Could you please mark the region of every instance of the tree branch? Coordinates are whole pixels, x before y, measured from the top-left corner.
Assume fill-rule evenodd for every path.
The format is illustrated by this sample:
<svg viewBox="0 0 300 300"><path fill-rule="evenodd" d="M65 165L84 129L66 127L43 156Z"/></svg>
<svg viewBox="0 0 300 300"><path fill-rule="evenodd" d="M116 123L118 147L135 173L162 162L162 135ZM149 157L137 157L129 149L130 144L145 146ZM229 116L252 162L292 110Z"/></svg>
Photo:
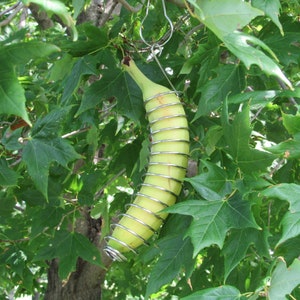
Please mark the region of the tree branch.
<svg viewBox="0 0 300 300"><path fill-rule="evenodd" d="M4 20L1 22L0 23L0 27L2 27L10 23L10 22L16 15L20 10L24 8L24 5L20 2L18 2L18 3L11 7L7 9L0 13L0 16L4 15L9 12L12 11L10 15Z"/></svg>
<svg viewBox="0 0 300 300"><path fill-rule="evenodd" d="M126 0L117 0L124 8L133 13L135 13L139 12L142 8L145 1L141 1L142 3L143 4L139 4L135 7L131 6Z"/></svg>
<svg viewBox="0 0 300 300"><path fill-rule="evenodd" d="M45 11L41 11L39 5L38 5L34 3L30 3L29 8L34 18L37 22L39 26L40 26L42 30L45 30L54 26L54 24L52 20L50 19Z"/></svg>
<svg viewBox="0 0 300 300"><path fill-rule="evenodd" d="M286 85L281 79L277 78L277 80L281 88L285 90L289 90L289 89ZM295 106L298 105L294 97L288 97L288 99L291 104Z"/></svg>

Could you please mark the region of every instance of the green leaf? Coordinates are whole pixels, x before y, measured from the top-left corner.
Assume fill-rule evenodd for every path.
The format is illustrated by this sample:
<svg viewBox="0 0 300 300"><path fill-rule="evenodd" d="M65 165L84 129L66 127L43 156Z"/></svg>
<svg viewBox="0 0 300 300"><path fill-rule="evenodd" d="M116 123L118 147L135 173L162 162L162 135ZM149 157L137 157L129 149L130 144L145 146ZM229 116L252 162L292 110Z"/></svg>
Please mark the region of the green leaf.
<svg viewBox="0 0 300 300"><path fill-rule="evenodd" d="M101 79L95 82L88 88L86 90L79 109L76 115L78 115L89 109L94 108L98 104L105 98L110 98L114 95L118 101L117 103L119 112L124 115L135 121L138 121L144 111L142 97L140 90L136 86L134 82L122 71L118 69L109 69L107 70L103 70Z"/></svg>
<svg viewBox="0 0 300 300"><path fill-rule="evenodd" d="M76 19L83 8L85 3L85 1L83 0L72 0L72 5L74 9L74 18Z"/></svg>
<svg viewBox="0 0 300 300"><path fill-rule="evenodd" d="M12 65L0 60L1 67L0 72L0 114L15 115L20 117L27 123L31 125L26 109L25 104L26 100L22 86L18 83L17 76Z"/></svg>
<svg viewBox="0 0 300 300"><path fill-rule="evenodd" d="M142 143L142 146L139 155L139 162L138 160L139 168L139 172L142 172L147 166L148 160L150 153L150 143L149 139L145 139Z"/></svg>
<svg viewBox="0 0 300 300"><path fill-rule="evenodd" d="M21 137L23 129L24 128L20 127L15 130L12 130L9 128L6 130L1 139L1 143L4 145L5 149L9 151L13 151L18 150L22 148L22 144L19 142L19 138Z"/></svg>
<svg viewBox="0 0 300 300"><path fill-rule="evenodd" d="M64 84L64 91L61 100L63 104L68 104L68 102L70 98L75 92L79 86L81 80L84 75L98 75L99 71L98 72L97 66L99 62L97 56L87 55L78 59L78 60L73 66L72 70L70 74L67 78L65 83Z"/></svg>
<svg viewBox="0 0 300 300"><path fill-rule="evenodd" d="M36 261L47 260L55 258L59 258L59 269L58 273L61 279L65 279L69 274L71 272L75 270L78 257L80 257L85 260L91 263L102 267L100 252L86 237L76 232L72 232L61 230L55 232L54 237L45 245L40 248L34 259Z"/></svg>
<svg viewBox="0 0 300 300"><path fill-rule="evenodd" d="M64 120L70 109L70 107L65 107L63 108L54 108L51 112L47 114L43 117L38 119L34 125L31 132L31 136L35 138L38 138L47 140L51 140L52 138L59 137L60 135Z"/></svg>
<svg viewBox="0 0 300 300"><path fill-rule="evenodd" d="M237 230L232 230L228 236L223 248L222 253L224 257L224 279L225 281L233 269L239 264L242 259L246 256L247 250L251 244L255 244L258 252L267 257L269 256L268 251L269 248L267 243L267 239L264 235L263 231L252 228L244 228Z"/></svg>
<svg viewBox="0 0 300 300"><path fill-rule="evenodd" d="M225 171L219 167L212 163L205 161L201 161L202 169L201 174L191 178L186 178L185 181L191 183L194 188L201 197L207 200L220 200L224 198L224 196L230 192L230 184L227 180L227 175Z"/></svg>
<svg viewBox="0 0 300 300"><path fill-rule="evenodd" d="M265 149L270 152L279 156L283 157L287 159L296 159L300 158L300 133L296 134L295 134L294 138L280 143L271 147L266 147Z"/></svg>
<svg viewBox="0 0 300 300"><path fill-rule="evenodd" d="M18 177L19 179L19 174L10 168L8 164L5 159L0 158L0 186L5 186L5 187L9 186L13 186L17 185Z"/></svg>
<svg viewBox="0 0 300 300"><path fill-rule="evenodd" d="M256 105L261 105L265 106L279 97L299 97L300 93L299 92L299 88L295 87L296 88L292 91L288 90L273 90L257 91L240 93L235 95L229 95L227 100L228 104L238 104L246 102L250 101L249 102L251 106Z"/></svg>
<svg viewBox="0 0 300 300"><path fill-rule="evenodd" d="M98 59L99 65L103 64L107 67L116 66L115 59L110 60L109 57L112 57L112 51L105 49L111 41L108 37L108 31L106 26L97 27L88 22L86 22L82 24L81 23L79 28L81 32L81 37L77 42L64 40L64 44L61 45L62 50L68 53L74 57L95 56L100 57L99 61ZM106 57L103 61L101 58L102 55Z"/></svg>
<svg viewBox="0 0 300 300"><path fill-rule="evenodd" d="M210 288L195 292L188 296L182 298L181 300L232 300L236 300L241 299L241 295L239 291L235 287L227 285L226 285L214 288Z"/></svg>
<svg viewBox="0 0 300 300"><path fill-rule="evenodd" d="M259 104L265 106L269 103L273 101L280 93L280 91L270 90L266 90L268 91L258 91L242 93L234 95L229 95L228 98L228 104L238 104L242 103L249 102L251 106Z"/></svg>
<svg viewBox="0 0 300 300"><path fill-rule="evenodd" d="M282 235L276 246L277 248L281 244L288 240L299 235L300 233L300 203L298 200L298 196L300 192L300 185L292 183L284 183L272 186L266 189L262 192L262 196L288 201L290 204L289 210L284 216L281 222L283 229Z"/></svg>
<svg viewBox="0 0 300 300"><path fill-rule="evenodd" d="M24 147L22 157L27 166L29 174L32 178L38 190L43 194L46 199L48 199L48 180L50 164L53 162L56 162L61 165L67 168L67 164L72 161L81 157L77 154L74 149L65 139L59 138L49 139L33 138L29 139Z"/></svg>
<svg viewBox="0 0 300 300"><path fill-rule="evenodd" d="M189 266L192 262L192 265L194 261L192 257L193 248L190 239L183 240L184 232L182 234L174 235L170 235L158 241L158 242L155 246L161 253L161 255L156 263L153 268L151 272L147 286L145 298L147 299L153 293L158 291L160 287L171 282L180 273L182 266Z"/></svg>
<svg viewBox="0 0 300 300"><path fill-rule="evenodd" d="M278 256L283 256L285 259L288 265L292 263L294 260L294 259L299 257L300 249L300 235L297 236L297 237L290 239L276 247L276 251L275 254L278 258Z"/></svg>
<svg viewBox="0 0 300 300"><path fill-rule="evenodd" d="M16 204L16 199L12 196L10 196L6 195L2 190L0 193L0 221L2 216L6 221L10 220L11 214L13 212L15 204Z"/></svg>
<svg viewBox="0 0 300 300"><path fill-rule="evenodd" d="M67 53L65 54L53 63L53 66L50 71L49 80L50 82L54 81L55 82L59 80L61 80L66 77L66 75L70 73L70 71L72 68L75 61L71 55Z"/></svg>
<svg viewBox="0 0 300 300"><path fill-rule="evenodd" d="M285 29L284 35L280 34L276 32L272 32L268 31L265 36L263 40L274 52L278 58L281 64L288 66L292 64L297 64L299 60L300 55L299 50L299 44L298 42L300 38L299 27L293 31L286 32L289 29Z"/></svg>
<svg viewBox="0 0 300 300"><path fill-rule="evenodd" d="M46 228L54 228L57 226L64 216L65 212L65 210L60 207L47 206L46 208L41 208L39 205L38 207L32 210L31 214L35 216L32 221L31 231L30 233L31 237L35 237L39 234L43 232Z"/></svg>
<svg viewBox="0 0 300 300"><path fill-rule="evenodd" d="M293 134L300 133L300 114L294 115L282 113L282 118L284 127L285 127L290 134Z"/></svg>
<svg viewBox="0 0 300 300"><path fill-rule="evenodd" d="M56 46L39 42L29 42L25 43L16 43L0 48L0 63L1 67L0 72L0 114L16 115L21 117L25 122L31 125L25 105L26 100L23 88L18 81L15 69L15 65L24 64L33 59L47 56L59 50Z"/></svg>
<svg viewBox="0 0 300 300"><path fill-rule="evenodd" d="M282 80L288 87L292 89L292 84L283 73L277 64L269 57L263 52L259 49L253 46L258 46L269 53L275 58L276 57L272 50L264 43L260 40L253 36L247 35L242 32L235 32L227 35L222 38L227 48L237 57L245 64L246 68L250 68L251 65L257 65L265 73L270 76L274 76Z"/></svg>
<svg viewBox="0 0 300 300"><path fill-rule="evenodd" d="M200 117L209 114L213 111L220 107L223 101L228 94L235 94L239 93L244 89L245 85L245 76L243 71L241 67L237 64L233 65L222 65L213 71L218 75L213 79L209 80L204 86L199 88L199 90L201 93L201 97L198 105L198 109L195 116L193 120L194 121Z"/></svg>
<svg viewBox="0 0 300 300"><path fill-rule="evenodd" d="M32 130L31 136L26 143L23 150L23 155L22 157L27 166L29 174L32 178L38 190L43 194L46 199L48 199L47 188L48 190L48 181L49 169L52 162L56 162L66 168L68 163L81 157L75 151L73 147L65 140L59 137L64 118L69 111L69 107L65 107L63 108L58 108L53 110L43 118L38 119Z"/></svg>
<svg viewBox="0 0 300 300"><path fill-rule="evenodd" d="M261 195L266 197L278 199L282 200L287 201L290 203L290 208L291 212L295 212L300 211L300 201L298 201L298 195L300 195L300 185L292 183L280 183L282 184L275 185L268 188L261 192Z"/></svg>
<svg viewBox="0 0 300 300"><path fill-rule="evenodd" d="M283 29L281 24L279 20L280 10L281 7L280 0L252 0L251 3L253 6L265 12L266 15L271 18L271 19L276 25L280 31L283 36L284 34Z"/></svg>
<svg viewBox="0 0 300 300"><path fill-rule="evenodd" d="M188 60L183 64L180 74L188 74L193 75L194 71L192 70L198 70L196 78L197 82L197 86L201 87L205 85L214 72L214 71L219 64L220 56L220 45L219 41L212 33L208 33L210 38L210 40L205 44L199 44L198 48ZM201 66L199 69L199 64ZM195 66L195 69L192 67Z"/></svg>
<svg viewBox="0 0 300 300"><path fill-rule="evenodd" d="M236 115L234 120L231 125L229 122L229 118L226 112L226 106L224 109L222 118L226 120L223 126L225 140L229 150L226 149L224 150L229 152L233 159L243 172L250 173L264 171L272 162L276 158L273 154L261 151L256 149L250 148L249 144L249 140L250 136L252 130L250 126L250 121L249 106L247 105L243 110ZM255 163L255 170L253 170L253 166Z"/></svg>
<svg viewBox="0 0 300 300"><path fill-rule="evenodd" d="M193 216L193 220L186 235L191 237L192 242L194 246L194 257L198 254L200 250L211 245L216 244L222 249L225 237L229 229L234 228L245 228L249 227L258 229L259 228L254 219L251 210L251 206L249 202L242 199L240 195L237 194L227 201L212 201L190 200L177 204L165 210L167 212Z"/></svg>
<svg viewBox="0 0 300 300"><path fill-rule="evenodd" d="M282 236L280 240L278 241L277 245L279 245L291 238L295 237L299 235L300 235L300 211L296 212L289 212L285 214L281 221L281 224L283 228Z"/></svg>
<svg viewBox="0 0 300 300"><path fill-rule="evenodd" d="M273 300L277 300L288 299L286 296L292 292L294 288L300 284L300 263L299 259L295 259L293 263L287 268L286 263L281 256L278 260L276 267L271 276L270 285L268 292L268 299Z"/></svg>
<svg viewBox="0 0 300 300"><path fill-rule="evenodd" d="M206 154L210 156L218 147L218 143L223 136L223 130L221 126L219 125L215 125L210 127L206 133L203 143L205 146L205 150Z"/></svg>
<svg viewBox="0 0 300 300"><path fill-rule="evenodd" d="M83 174L82 176L82 180L83 186L78 195L78 200L81 205L91 205L94 201L94 196L97 191L102 187L104 186L105 180L107 180L107 177L102 170L98 170L89 174L90 173Z"/></svg>
<svg viewBox="0 0 300 300"><path fill-rule="evenodd" d="M54 45L41 42L33 41L28 42L24 42L14 43L1 48L0 53L1 69L5 71L7 63L14 65L22 65L27 63L31 60L38 58L46 57L53 53L57 52L61 49ZM1 64L4 63L4 65Z"/></svg>
<svg viewBox="0 0 300 300"><path fill-rule="evenodd" d="M245 64L248 69L252 65L257 65L268 75L272 75L277 77L287 84L288 87L293 88L290 82L282 72L277 64L267 56L260 50L251 45L255 45L260 47L268 52L275 57L274 53L260 40L252 36L246 35L245 33L238 31L248 24L253 19L264 14L262 10L252 7L249 3L238 0L228 0L222 1L222 6L218 0L204 1L196 0L198 1L190 1L192 4L196 4L195 9L195 14L199 19L203 23L219 37L225 44L227 48ZM272 12L275 7L268 6L268 13Z"/></svg>
<svg viewBox="0 0 300 300"><path fill-rule="evenodd" d="M245 26L253 19L264 14L263 11L253 7L248 3L243 1L237 0L222 0L222 6L219 0L215 0L205 1L197 0L190 3L196 3L195 9L195 13L202 23L203 23L211 30L220 38L227 34L243 28Z"/></svg>

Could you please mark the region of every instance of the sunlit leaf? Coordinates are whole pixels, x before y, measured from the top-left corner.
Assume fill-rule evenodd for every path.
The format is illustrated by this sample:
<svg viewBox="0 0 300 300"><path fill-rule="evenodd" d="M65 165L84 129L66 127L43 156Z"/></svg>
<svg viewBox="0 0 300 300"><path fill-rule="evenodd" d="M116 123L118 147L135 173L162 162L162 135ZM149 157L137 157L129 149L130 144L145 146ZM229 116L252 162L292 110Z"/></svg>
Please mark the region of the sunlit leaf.
<svg viewBox="0 0 300 300"><path fill-rule="evenodd" d="M39 42L29 42L25 43L17 43L1 47L0 52L0 63L1 67L0 72L0 114L15 115L20 116L27 124L31 125L25 105L26 100L25 96L25 92L18 80L15 66L21 64L26 64L30 60L41 57L45 57L54 52L58 52L59 48L53 45Z"/></svg>
<svg viewBox="0 0 300 300"><path fill-rule="evenodd" d="M60 49L55 45L45 43L36 41L31 41L29 42L22 42L10 44L6 46L0 48L0 56L1 66L2 66L2 62L6 64L7 63L14 65L19 65L28 63L30 60L43 57L46 57L53 53L58 52ZM7 68L1 67L3 71Z"/></svg>
<svg viewBox="0 0 300 300"><path fill-rule="evenodd" d="M300 133L300 114L295 115L282 113L282 118L284 127L285 127L290 134L295 134Z"/></svg>
<svg viewBox="0 0 300 300"><path fill-rule="evenodd" d="M188 296L182 298L182 300L208 300L206 299L213 300L236 300L241 299L241 294L238 289L232 286L228 286L224 285L226 286L220 286L220 287L204 289L200 291L193 293Z"/></svg>
<svg viewBox="0 0 300 300"><path fill-rule="evenodd" d="M17 79L17 76L12 65L0 61L1 65L0 74L0 114L3 114L20 116L26 123L31 124L26 110L25 103L26 101L23 88L19 83Z"/></svg>
<svg viewBox="0 0 300 300"><path fill-rule="evenodd" d="M281 184L272 186L263 191L262 194L263 196L283 200L288 201L290 204L289 210L284 216L281 222L282 227L283 231L280 239L277 244L277 246L283 243L289 239L293 238L300 235L300 221L299 223L300 215L300 203L298 200L298 196L300 192L300 185L292 183L283 183Z"/></svg>
<svg viewBox="0 0 300 300"><path fill-rule="evenodd" d="M299 134L295 134L294 138L289 139L271 147L266 147L266 150L271 152L272 153L279 155L287 159L295 159L300 158L300 134L298 133Z"/></svg>
<svg viewBox="0 0 300 300"><path fill-rule="evenodd" d="M268 292L268 298L271 300L279 300L288 299L287 295L291 293L294 288L300 284L300 263L299 259L295 259L291 265L287 267L286 263L282 257L278 259L276 267L271 276L270 285Z"/></svg>
<svg viewBox="0 0 300 300"><path fill-rule="evenodd" d="M85 2L84 0L72 0L72 2L74 9L74 18L76 19L84 6Z"/></svg>
<svg viewBox="0 0 300 300"><path fill-rule="evenodd" d="M290 204L290 208L291 212L296 212L300 210L300 203L297 196L300 194L300 186L299 184L291 183L281 183L270 187L261 192L262 195L266 197L270 197L275 198L282 200L288 201Z"/></svg>
<svg viewBox="0 0 300 300"><path fill-rule="evenodd" d="M223 0L220 6L220 1L216 0L204 1L198 0L194 2L197 6L195 6L195 15L211 30L220 38L228 33L230 33L236 30L241 29L249 23L255 17L263 15L263 11L251 6L249 3L243 1L237 0Z"/></svg>
<svg viewBox="0 0 300 300"><path fill-rule="evenodd" d="M261 151L250 147L249 143L251 131L250 122L249 106L247 105L244 109L235 116L235 118L231 124L229 122L228 117L226 114L226 108L225 106L223 120L226 122L223 127L225 140L228 146L228 151L238 166L246 173L251 173L254 171L261 171L266 169L272 162L276 158L273 154L266 152ZM255 161L255 170L252 169Z"/></svg>
<svg viewBox="0 0 300 300"><path fill-rule="evenodd" d="M265 73L270 76L274 76L278 78L284 82L288 87L292 89L291 83L274 60L275 58L275 55L271 49L264 43L260 40L253 36L247 35L241 32L235 32L227 35L222 38L227 48L245 64L246 68L250 68L251 65L256 65ZM254 47L255 46L260 47L272 55L274 59L272 59L259 49Z"/></svg>
<svg viewBox="0 0 300 300"><path fill-rule="evenodd" d="M252 105L256 105L257 104L262 105L266 105L274 100L280 93L280 91L270 90L268 91L257 91L242 93L234 95L229 95L228 98L228 104L238 104L248 102Z"/></svg>

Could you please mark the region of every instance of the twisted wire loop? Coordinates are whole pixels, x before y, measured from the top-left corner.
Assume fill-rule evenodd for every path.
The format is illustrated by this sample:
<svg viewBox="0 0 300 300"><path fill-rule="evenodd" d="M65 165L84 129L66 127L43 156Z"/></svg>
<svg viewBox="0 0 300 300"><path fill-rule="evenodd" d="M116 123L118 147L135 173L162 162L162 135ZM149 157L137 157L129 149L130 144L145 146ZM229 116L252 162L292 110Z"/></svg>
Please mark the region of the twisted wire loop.
<svg viewBox="0 0 300 300"><path fill-rule="evenodd" d="M175 93L179 96L180 94L175 88L167 75L158 58L161 54L163 50L164 45L165 45L169 42L173 35L174 30L174 26L171 19L169 17L167 13L165 2L165 0L161 0L162 4L164 17L167 21L169 25L170 28L168 32L163 36L156 41L151 43L146 40L143 35L143 25L149 14L150 0L147 1L147 2L145 15L141 22L139 30L139 32L141 39L150 49L150 53L149 57L150 61L153 58L156 62L164 76L167 80L170 86Z"/></svg>
<svg viewBox="0 0 300 300"><path fill-rule="evenodd" d="M166 144L174 142L185 144L189 143L189 140L182 138L177 138L159 139L155 140L154 136L159 133L174 130L182 130L189 131L188 126L177 126L171 127L165 126L159 129L150 131L150 138L152 141L150 144L150 156L154 157L156 155L166 155L183 156L188 158L188 154L184 152L170 150L166 151L155 151L151 150L152 146L158 145L163 143ZM149 188L163 192L172 197L177 198L178 194L162 185L163 184L154 184L150 182L144 182L139 185L139 191L133 194L134 198L139 197L147 199L150 203L157 204L164 208L170 207L169 205L161 200L156 198L141 191L142 188ZM172 181L180 185L184 181L170 175L157 173L149 170L150 167L161 166L165 166L173 168L182 172L186 172L186 167L175 163L163 161L150 161L148 163L147 170L144 175L146 177L157 177L163 179ZM152 216L160 222L164 221L164 218L159 215L159 211L153 211L136 203L125 204L126 211L131 207L138 209ZM144 238L133 230L121 224L116 223L111 225L111 229L118 227L140 240L145 246L150 245ZM153 233L158 231L152 227L141 219L128 213L121 213L118 217L127 218L132 220L143 226ZM104 250L113 260L120 261L125 261L126 257L119 251L108 245L107 245ZM146 115L148 119L151 113L160 109L177 105L184 105L180 102L176 102L164 103L147 110ZM107 244L111 239L127 249L135 254L139 253L127 243L111 235L105 238ZM185 117L186 118L185 114L180 113L157 118L149 122L152 126L157 123L163 120L173 119ZM167 92L157 94L144 100L146 103L150 103L150 101L162 96L176 93L176 91L169 91Z"/></svg>
<svg viewBox="0 0 300 300"><path fill-rule="evenodd" d="M166 1L162 0L162 4L164 16L168 23L170 27L170 29L167 34L168 35L164 36L157 41L153 43L151 43L147 42L143 35L143 25L149 14L150 0L147 1L147 2L145 15L141 22L139 33L142 40L146 45L150 47L152 53L153 52L154 53L156 47L158 49L159 53L161 53L163 46L169 42L169 41L172 37L174 29L174 26L171 20L167 14L165 2Z"/></svg>

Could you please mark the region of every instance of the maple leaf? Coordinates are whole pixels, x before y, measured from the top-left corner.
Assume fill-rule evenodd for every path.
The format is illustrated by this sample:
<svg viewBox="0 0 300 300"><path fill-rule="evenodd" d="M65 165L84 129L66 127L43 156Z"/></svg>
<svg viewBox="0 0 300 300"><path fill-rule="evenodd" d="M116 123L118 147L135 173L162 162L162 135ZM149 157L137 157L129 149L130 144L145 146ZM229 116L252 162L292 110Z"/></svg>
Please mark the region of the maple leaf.
<svg viewBox="0 0 300 300"><path fill-rule="evenodd" d="M249 142L252 129L250 126L250 110L249 105L246 105L244 109L237 114L235 118L231 124L229 122L229 117L227 111L227 106L225 102L223 113L223 124L225 141L228 146L228 151L233 159L243 172L250 174L254 172L266 171L266 169L272 162L276 157L276 156L268 152L258 150L254 148L250 148ZM255 171L253 167L255 163Z"/></svg>
<svg viewBox="0 0 300 300"><path fill-rule="evenodd" d="M190 215L194 218L185 236L190 236L194 249L194 257L204 248L215 244L222 248L227 231L232 228L245 228L249 227L259 229L259 228L255 221L251 211L251 205L249 202L242 199L241 195L237 194L227 200L204 201L200 200L191 200L179 203L165 210L170 213L174 213L186 215Z"/></svg>

